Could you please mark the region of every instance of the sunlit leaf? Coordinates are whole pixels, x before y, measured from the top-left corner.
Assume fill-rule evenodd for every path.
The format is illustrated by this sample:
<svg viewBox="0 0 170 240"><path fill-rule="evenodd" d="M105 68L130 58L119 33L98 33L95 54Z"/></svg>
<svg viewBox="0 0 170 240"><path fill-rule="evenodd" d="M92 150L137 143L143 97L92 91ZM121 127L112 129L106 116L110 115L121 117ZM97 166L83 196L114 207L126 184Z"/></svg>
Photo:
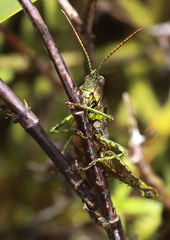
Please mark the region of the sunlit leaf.
<svg viewBox="0 0 170 240"><path fill-rule="evenodd" d="M54 1L44 0L42 2L44 10L44 18L49 28L51 28L56 29L59 19L59 17L61 14L59 16L58 11L62 11L61 10L58 6L58 1Z"/></svg>
<svg viewBox="0 0 170 240"><path fill-rule="evenodd" d="M0 0L0 23L6 20L21 10L22 10L22 8L18 1L16 0ZM32 2L34 2L37 0L32 0Z"/></svg>

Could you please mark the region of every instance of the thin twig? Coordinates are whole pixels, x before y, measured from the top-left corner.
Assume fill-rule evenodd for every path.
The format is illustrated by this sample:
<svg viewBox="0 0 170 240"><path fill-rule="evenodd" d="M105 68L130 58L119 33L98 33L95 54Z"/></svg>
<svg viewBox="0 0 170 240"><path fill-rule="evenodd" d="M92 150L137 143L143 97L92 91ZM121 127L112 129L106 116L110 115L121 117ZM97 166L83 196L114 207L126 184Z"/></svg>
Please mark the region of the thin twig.
<svg viewBox="0 0 170 240"><path fill-rule="evenodd" d="M129 129L130 139L129 143L130 151L130 157L131 161L137 165L142 175L148 184L152 185L159 193L161 202L164 204L165 208L170 210L170 197L166 189L164 184L160 178L154 173L150 165L145 161L144 160L144 143L148 140L148 136L141 135L140 130L139 132L138 124L132 109L128 93L124 93L123 95L123 99L126 107L129 121ZM149 137L153 136L151 134Z"/></svg>
<svg viewBox="0 0 170 240"><path fill-rule="evenodd" d="M76 103L80 103L79 97L76 90L74 81L66 66L64 61L56 45L55 45L46 25L45 24L40 15L38 11L32 4L29 0L19 0L19 1L28 15L32 23L35 27L43 41L44 45L45 46L61 80L68 96L71 101ZM87 156L88 161L90 161L90 159L97 159L97 155L93 146L93 144L92 139L88 136L91 136L88 125L87 124L88 120L84 114L83 115L83 111L79 112L82 114L77 114L75 110L75 118L78 124L79 129L80 129L85 136L87 136L87 140L82 140L86 149L89 149L89 151L84 151ZM103 182L102 173L100 176L100 181ZM95 178L93 181L96 182ZM99 186L96 183L97 187Z"/></svg>
<svg viewBox="0 0 170 240"><path fill-rule="evenodd" d="M81 31L83 42L86 49L90 57L93 68L94 66L94 35L92 30L94 15L96 7L97 0L88 0L84 13L83 23ZM87 72L89 71L86 61L85 64L86 70Z"/></svg>
<svg viewBox="0 0 170 240"><path fill-rule="evenodd" d="M58 74L68 96L71 101L75 102L79 102L78 96L75 94L76 90L76 86L74 81L57 47L53 40L51 35L46 25L40 15L38 11L34 6L29 0L19 0L20 3L30 19L35 28L38 32L42 40L51 60Z"/></svg>
<svg viewBox="0 0 170 240"><path fill-rule="evenodd" d="M88 0L85 11L84 12L83 27L84 33L85 31L87 35L91 35L92 33L93 20L96 6L97 0Z"/></svg>
<svg viewBox="0 0 170 240"><path fill-rule="evenodd" d="M68 1L69 0L59 0L59 3L64 11L67 15L73 24L74 24L77 31L80 32L80 29L82 25L82 21L79 16L77 12L73 7Z"/></svg>
<svg viewBox="0 0 170 240"><path fill-rule="evenodd" d="M59 0L59 2L62 7L64 11L67 15L73 24L81 39L89 55L93 66L94 66L94 46L93 39L94 41L94 36L92 32L93 19L97 0L89 0L86 5L86 7L84 13L84 17L83 22L77 12L67 0ZM85 60L85 67L87 75L89 73L89 69L86 57Z"/></svg>

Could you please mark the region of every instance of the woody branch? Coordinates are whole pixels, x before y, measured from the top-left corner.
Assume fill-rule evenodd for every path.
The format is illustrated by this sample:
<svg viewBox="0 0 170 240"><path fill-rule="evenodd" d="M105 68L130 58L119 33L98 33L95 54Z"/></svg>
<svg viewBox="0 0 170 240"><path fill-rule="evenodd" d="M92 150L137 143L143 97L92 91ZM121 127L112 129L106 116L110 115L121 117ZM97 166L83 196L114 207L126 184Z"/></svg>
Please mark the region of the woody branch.
<svg viewBox="0 0 170 240"><path fill-rule="evenodd" d="M13 113L15 113L17 121L20 122L21 126L25 128L28 133L34 138L53 161L56 165L60 158L58 169L65 175L76 191L82 198L91 217L104 227L108 234L110 239L117 239L117 235L121 240L125 239L121 224L120 219L111 203L110 199L109 192L106 193L106 184L101 169L94 165L93 173L89 184L93 183L92 188L82 179L80 175L74 175L74 171L70 171L70 167L63 157L51 142L44 131L35 115L28 109L22 106L14 95L1 81L1 96ZM47 27L36 9L29 0L19 0L39 34L59 76L62 82L70 101L79 104L81 100L78 95L76 86L66 66L62 57L52 39ZM90 136L90 131L88 128L88 121L87 117L84 113L77 115L73 112L79 128L85 136ZM92 139L89 138L83 141L82 139L84 148L89 150L84 152L86 153L86 158L92 160L98 158L94 148ZM91 189L95 189L97 197L93 195ZM62 164L62 160L66 164L65 168ZM88 190L90 194L88 200L87 198ZM73 174L75 178L73 182L72 178ZM98 182L102 182L102 185L99 185ZM105 190L105 196L103 193ZM57 161L55 160L57 156Z"/></svg>

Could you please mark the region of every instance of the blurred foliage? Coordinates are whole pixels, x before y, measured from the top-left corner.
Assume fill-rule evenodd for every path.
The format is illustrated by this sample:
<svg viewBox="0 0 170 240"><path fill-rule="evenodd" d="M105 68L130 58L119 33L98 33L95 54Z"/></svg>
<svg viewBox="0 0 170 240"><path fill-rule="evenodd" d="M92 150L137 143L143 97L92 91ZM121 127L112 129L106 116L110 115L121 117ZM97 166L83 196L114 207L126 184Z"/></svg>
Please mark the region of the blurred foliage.
<svg viewBox="0 0 170 240"><path fill-rule="evenodd" d="M17 2L19 1L11 0L7 0L9 1L4 0L0 0L0 8L1 12L0 17L0 23L4 21L10 17L15 14L22 9L21 5ZM32 2L34 2L37 0L32 0Z"/></svg>
<svg viewBox="0 0 170 240"><path fill-rule="evenodd" d="M133 0L129 1L123 0L100 0L98 4L94 20L94 24L96 59L96 65L118 44L136 29L141 27L145 29L133 38L109 59L100 71L106 78L105 95L109 111L116 119L108 125L111 138L124 145L128 146L128 124L126 110L122 101L122 93L126 91L130 94L131 101L142 133L150 129L156 129L157 133L154 139L148 142L145 160L151 164L156 173L160 176L168 189L170 189L170 166L169 162L170 154L170 105L169 88L170 72L169 67L170 63L167 50L160 39L152 34L153 27L159 23L169 21L168 0L157 1L151 0ZM19 125L13 123L10 117L6 118L6 113L1 112L0 119L0 191L1 195L0 202L0 238L6 240L33 239L67 239L72 240L107 239L104 232L89 219L88 215L82 210L83 206L81 202L75 195L61 174L55 169L39 146L23 130ZM47 133L49 128L69 114L68 110L63 101L66 96L39 38L24 13L20 12L0 25L0 76L12 89L21 100L25 99L32 110L39 118ZM113 180L110 185L113 189L112 194L112 199L121 217L128 236L138 235L140 240L149 240L156 239L155 232L161 224L163 207L157 200L144 199L131 193L131 189ZM44 0L35 3L46 22L78 86L82 84L85 76L83 64L82 49L77 41L71 28L62 13L58 1ZM49 135L61 149L70 135ZM83 11L86 1L70 1L82 17ZM72 145L67 153L69 158L75 160L72 154Z"/></svg>

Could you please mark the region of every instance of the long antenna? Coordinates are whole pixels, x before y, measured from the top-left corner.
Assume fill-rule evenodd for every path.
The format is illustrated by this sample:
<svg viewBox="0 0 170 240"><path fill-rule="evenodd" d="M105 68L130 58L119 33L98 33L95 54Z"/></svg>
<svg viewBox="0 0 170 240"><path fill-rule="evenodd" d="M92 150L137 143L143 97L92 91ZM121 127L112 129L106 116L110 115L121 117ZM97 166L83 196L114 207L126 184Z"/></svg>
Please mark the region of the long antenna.
<svg viewBox="0 0 170 240"><path fill-rule="evenodd" d="M97 69L97 71L99 71L106 60L115 52L122 46L130 39L139 32L143 30L141 28L137 30L129 36L115 48L102 60Z"/></svg>
<svg viewBox="0 0 170 240"><path fill-rule="evenodd" d="M129 36L123 41L115 48L102 60L98 67L96 71L99 71L104 63L105 63L106 60L111 57L114 52L115 52L121 47L129 40L135 35L139 32L143 30L141 28L137 30ZM61 10L65 16L72 28L82 48L87 58L88 63L90 71L91 72L93 71L92 66L89 55L88 54L78 34L70 20L67 15L63 10Z"/></svg>
<svg viewBox="0 0 170 240"><path fill-rule="evenodd" d="M61 10L65 16L72 28L81 46L87 58L88 63L90 71L91 73L93 71L92 66L89 55L88 54L79 36L73 25L67 15L63 10Z"/></svg>

